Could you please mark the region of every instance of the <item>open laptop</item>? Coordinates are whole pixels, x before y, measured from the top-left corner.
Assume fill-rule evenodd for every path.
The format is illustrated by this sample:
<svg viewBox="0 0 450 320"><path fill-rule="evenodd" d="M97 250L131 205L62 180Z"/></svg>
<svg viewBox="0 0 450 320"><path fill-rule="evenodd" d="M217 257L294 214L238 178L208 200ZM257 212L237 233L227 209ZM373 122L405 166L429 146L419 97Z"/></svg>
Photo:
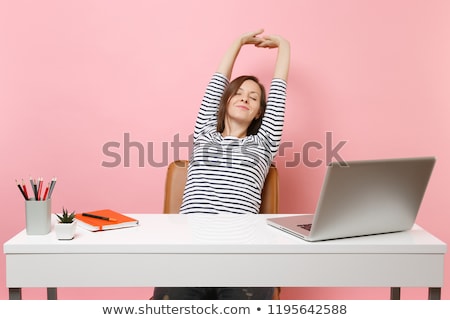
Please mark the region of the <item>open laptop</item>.
<svg viewBox="0 0 450 320"><path fill-rule="evenodd" d="M345 163L333 162L328 166L315 214L293 215L266 219L269 225L308 241L317 241L410 230L414 224L436 160L432 157L424 157L422 158L411 158L353 161L349 161Z"/></svg>

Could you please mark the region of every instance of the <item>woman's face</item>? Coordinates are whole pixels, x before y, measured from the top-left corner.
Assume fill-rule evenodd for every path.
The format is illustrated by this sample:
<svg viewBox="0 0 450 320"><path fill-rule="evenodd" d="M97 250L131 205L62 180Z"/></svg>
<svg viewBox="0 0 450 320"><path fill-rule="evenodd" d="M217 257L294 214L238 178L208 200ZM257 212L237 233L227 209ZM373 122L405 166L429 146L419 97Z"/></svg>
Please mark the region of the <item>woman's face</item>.
<svg viewBox="0 0 450 320"><path fill-rule="evenodd" d="M228 103L227 108L227 117L232 120L237 121L242 124L246 124L248 126L254 119L259 117L261 112L260 110L261 98L261 90L258 84L252 80L245 80L242 84L234 96L231 97Z"/></svg>

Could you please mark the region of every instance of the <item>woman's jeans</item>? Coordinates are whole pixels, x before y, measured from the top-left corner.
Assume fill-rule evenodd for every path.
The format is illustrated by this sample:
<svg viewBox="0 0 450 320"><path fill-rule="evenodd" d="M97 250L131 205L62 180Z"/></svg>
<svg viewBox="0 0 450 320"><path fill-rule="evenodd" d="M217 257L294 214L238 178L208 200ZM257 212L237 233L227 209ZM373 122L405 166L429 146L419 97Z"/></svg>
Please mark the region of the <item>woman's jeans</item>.
<svg viewBox="0 0 450 320"><path fill-rule="evenodd" d="M218 287L156 287L154 290L154 294L153 299L156 300L271 300L274 292L274 288L260 287L240 287L236 288Z"/></svg>

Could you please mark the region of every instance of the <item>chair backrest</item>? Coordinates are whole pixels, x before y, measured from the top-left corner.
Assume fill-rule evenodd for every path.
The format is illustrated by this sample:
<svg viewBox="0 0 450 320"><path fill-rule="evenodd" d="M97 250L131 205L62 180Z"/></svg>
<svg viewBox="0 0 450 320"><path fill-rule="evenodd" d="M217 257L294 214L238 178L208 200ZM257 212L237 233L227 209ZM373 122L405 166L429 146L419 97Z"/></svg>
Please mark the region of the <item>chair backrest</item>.
<svg viewBox="0 0 450 320"><path fill-rule="evenodd" d="M178 213L181 206L183 195L187 177L187 171L189 162L186 160L176 160L169 165L167 171L165 189L164 207L163 210L164 213ZM260 213L278 213L278 200L279 196L278 181L278 174L277 169L273 164L269 169L262 192L261 199Z"/></svg>

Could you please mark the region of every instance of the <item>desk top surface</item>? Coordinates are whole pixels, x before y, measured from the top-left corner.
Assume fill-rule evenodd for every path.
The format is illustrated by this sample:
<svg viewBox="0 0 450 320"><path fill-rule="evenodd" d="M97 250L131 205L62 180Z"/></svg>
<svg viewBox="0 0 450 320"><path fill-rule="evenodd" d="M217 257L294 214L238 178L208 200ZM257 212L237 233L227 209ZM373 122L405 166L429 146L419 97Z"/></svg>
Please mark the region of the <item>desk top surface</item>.
<svg viewBox="0 0 450 320"><path fill-rule="evenodd" d="M128 228L96 232L91 232L78 227L74 240L57 240L53 229L54 219L52 223L52 230L48 235L28 236L24 229L4 244L4 254L52 254L56 253L77 254L105 254L138 253L259 253L273 254L290 253L318 253L329 254L350 253L354 254L369 253L428 253L445 254L447 245L417 225L408 231L369 236L323 241L313 243L302 240L267 225L265 220L270 217L283 215L221 215L199 214L184 215L178 214L128 214L139 220L139 226Z"/></svg>

